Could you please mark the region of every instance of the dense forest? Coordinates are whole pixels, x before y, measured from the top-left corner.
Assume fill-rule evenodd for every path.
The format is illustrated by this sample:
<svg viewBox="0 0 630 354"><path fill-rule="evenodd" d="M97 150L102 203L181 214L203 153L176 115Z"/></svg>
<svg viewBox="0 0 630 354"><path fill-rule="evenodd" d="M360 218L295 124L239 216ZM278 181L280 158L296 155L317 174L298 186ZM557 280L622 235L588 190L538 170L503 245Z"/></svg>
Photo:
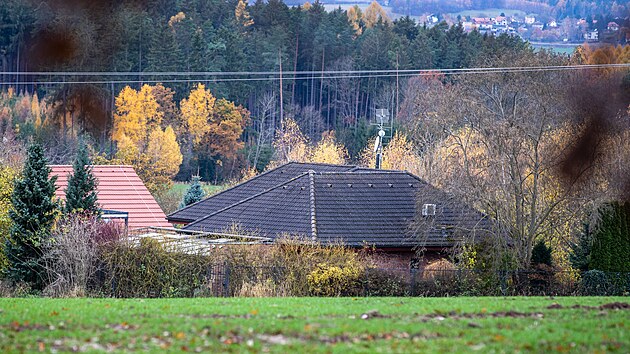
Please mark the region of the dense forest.
<svg viewBox="0 0 630 354"><path fill-rule="evenodd" d="M5 25L0 30L0 51L2 66L2 85L5 90L10 86L18 93L37 94L52 106L52 121L68 130L89 133L99 151L111 154L115 151L111 137L116 97L126 85L139 90L143 84L153 85L160 82L173 93L172 102L179 103L200 82L217 98L224 98L248 109L252 117L244 132L245 150L261 144L264 157L256 161L258 169L262 169L271 155L271 139L283 116L293 117L311 139L318 140L322 132L334 129L354 157L367 141L368 119L373 119L374 108L386 108L395 113L403 99L407 75L396 73L407 69L462 68L483 63L483 59L503 52L530 50L519 38L483 36L476 32L466 34L459 25L449 28L444 23L428 29L408 17L391 22L377 3L362 12L337 10L327 13L319 2L290 8L279 0L259 1L249 7L242 1L161 0L135 1L102 1L86 3L51 1L32 3L20 0L10 0L0 5L0 17ZM116 72L135 73L130 75L55 75L57 71L74 72ZM329 71L391 70L379 75L341 75ZM255 73L269 71L269 75L194 75L189 72ZM182 169L181 178L188 178L199 166L195 161ZM201 166L206 180L216 180L213 167ZM24 75L29 71L51 71L48 75ZM281 69L285 72L281 81L278 73ZM245 151L240 155L252 157Z"/></svg>

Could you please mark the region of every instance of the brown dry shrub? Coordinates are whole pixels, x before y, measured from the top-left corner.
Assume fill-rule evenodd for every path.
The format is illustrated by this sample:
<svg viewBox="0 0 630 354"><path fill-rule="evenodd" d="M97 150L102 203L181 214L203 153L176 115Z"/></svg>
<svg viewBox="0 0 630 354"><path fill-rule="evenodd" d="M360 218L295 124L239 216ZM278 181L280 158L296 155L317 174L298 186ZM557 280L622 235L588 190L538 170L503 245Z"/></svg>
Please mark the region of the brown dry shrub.
<svg viewBox="0 0 630 354"><path fill-rule="evenodd" d="M422 279L425 280L447 280L452 278L456 276L455 272L457 269L453 263L445 259L440 259L440 260L430 263L425 267L423 272Z"/></svg>
<svg viewBox="0 0 630 354"><path fill-rule="evenodd" d="M43 258L48 279L48 285L44 290L45 295L57 297L75 297L88 295L88 287L95 278L100 266L98 244L120 237L116 233L121 231L99 220L94 215L78 214L73 214L63 218L58 224L51 237L45 245Z"/></svg>
<svg viewBox="0 0 630 354"><path fill-rule="evenodd" d="M269 245L230 246L225 248L225 258L231 269L230 280L230 294L238 295L244 284L274 284L275 296L305 296L313 294L313 281L309 287L308 277L315 269L323 264L327 267L352 268L361 271L366 268L367 262L362 254L340 243L329 245L323 245L301 237L286 235ZM323 291L327 294L334 294L352 292L349 287L339 291ZM334 282L338 289L338 282ZM317 293L322 293L321 289Z"/></svg>

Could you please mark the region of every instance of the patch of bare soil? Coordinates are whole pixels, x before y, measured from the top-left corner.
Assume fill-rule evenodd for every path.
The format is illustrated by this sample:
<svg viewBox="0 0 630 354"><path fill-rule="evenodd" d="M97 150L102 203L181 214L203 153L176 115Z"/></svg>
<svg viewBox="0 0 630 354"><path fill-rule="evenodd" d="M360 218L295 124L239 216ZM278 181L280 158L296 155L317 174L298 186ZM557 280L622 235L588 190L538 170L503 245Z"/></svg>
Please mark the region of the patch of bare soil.
<svg viewBox="0 0 630 354"><path fill-rule="evenodd" d="M576 309L601 310L630 310L630 304L623 302L612 302L614 303L609 303L598 306L591 306L579 305L577 304L570 307L566 307L561 305L557 303L554 303L546 307L548 309L563 309L567 308Z"/></svg>

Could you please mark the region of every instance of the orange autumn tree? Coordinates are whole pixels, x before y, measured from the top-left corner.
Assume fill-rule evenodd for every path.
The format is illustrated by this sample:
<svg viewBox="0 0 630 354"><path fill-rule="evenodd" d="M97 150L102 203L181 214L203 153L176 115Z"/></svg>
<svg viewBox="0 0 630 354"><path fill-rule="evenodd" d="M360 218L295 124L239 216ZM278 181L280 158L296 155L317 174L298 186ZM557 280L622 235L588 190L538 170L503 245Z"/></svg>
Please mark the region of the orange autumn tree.
<svg viewBox="0 0 630 354"><path fill-rule="evenodd" d="M241 136L249 120L250 113L244 108L224 99L216 99L208 89L202 84L198 84L190 93L188 98L183 99L180 104L182 118L186 125L192 146L192 150L197 163L201 164L205 161L211 161L220 167L223 163L223 159L234 160L238 151L244 147Z"/></svg>
<svg viewBox="0 0 630 354"><path fill-rule="evenodd" d="M153 87L144 84L139 92L127 86L120 93L116 99L116 111L114 115L114 126L112 138L117 144L117 153L110 163L116 163L132 165L151 193L158 193L169 188L172 183L171 179L178 171L183 158L173 129L169 124L164 130L161 126L163 113L153 93Z"/></svg>

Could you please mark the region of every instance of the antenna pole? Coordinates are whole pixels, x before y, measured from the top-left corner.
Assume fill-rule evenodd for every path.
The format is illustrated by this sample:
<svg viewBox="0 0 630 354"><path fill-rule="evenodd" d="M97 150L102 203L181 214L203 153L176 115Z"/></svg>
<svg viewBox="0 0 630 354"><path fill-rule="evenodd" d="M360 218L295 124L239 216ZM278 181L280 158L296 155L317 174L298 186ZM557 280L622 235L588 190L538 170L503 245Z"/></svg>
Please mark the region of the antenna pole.
<svg viewBox="0 0 630 354"><path fill-rule="evenodd" d="M283 124L284 119L283 114L283 86L282 65L282 60L281 51L280 49L278 50L279 54L279 70L280 68L279 86L280 110L280 119L281 127L282 131L284 129Z"/></svg>

